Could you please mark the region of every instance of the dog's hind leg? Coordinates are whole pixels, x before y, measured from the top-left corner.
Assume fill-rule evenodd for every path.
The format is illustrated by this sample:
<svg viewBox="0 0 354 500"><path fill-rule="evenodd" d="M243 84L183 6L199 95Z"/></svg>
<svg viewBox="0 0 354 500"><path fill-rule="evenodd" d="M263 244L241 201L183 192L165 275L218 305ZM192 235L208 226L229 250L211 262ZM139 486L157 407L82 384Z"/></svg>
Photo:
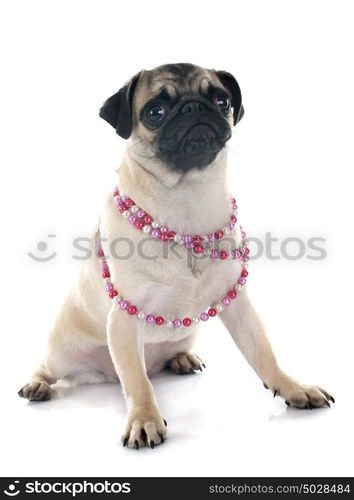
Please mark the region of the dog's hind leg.
<svg viewBox="0 0 354 500"><path fill-rule="evenodd" d="M22 387L18 393L19 396L27 399L31 401L45 401L50 400L54 392L50 386L56 382L57 378L53 377L49 372L45 364L46 363L42 363L37 371L32 375L30 382Z"/></svg>

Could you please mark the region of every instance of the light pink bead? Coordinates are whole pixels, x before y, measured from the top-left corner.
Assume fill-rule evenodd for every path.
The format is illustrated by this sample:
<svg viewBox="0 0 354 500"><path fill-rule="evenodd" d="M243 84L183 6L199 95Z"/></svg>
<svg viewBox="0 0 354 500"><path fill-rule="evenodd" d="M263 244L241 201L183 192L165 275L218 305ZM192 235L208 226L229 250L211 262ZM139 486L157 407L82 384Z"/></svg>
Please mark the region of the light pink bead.
<svg viewBox="0 0 354 500"><path fill-rule="evenodd" d="M237 282L242 285L246 284L246 279L242 277L238 279Z"/></svg>
<svg viewBox="0 0 354 500"><path fill-rule="evenodd" d="M225 296L224 298L223 296L222 303L225 307L226 306L230 305L231 301L229 297Z"/></svg>
<svg viewBox="0 0 354 500"><path fill-rule="evenodd" d="M204 312L200 314L200 319L203 321L207 321L209 319L209 315L206 313Z"/></svg>
<svg viewBox="0 0 354 500"><path fill-rule="evenodd" d="M150 314L149 313L146 317L146 321L149 323L153 323L155 322L155 318L154 315Z"/></svg>
<svg viewBox="0 0 354 500"><path fill-rule="evenodd" d="M173 322L173 326L176 328L178 328L182 326L182 321L179 319L175 319Z"/></svg>
<svg viewBox="0 0 354 500"><path fill-rule="evenodd" d="M150 235L154 238L158 238L160 234L160 233L159 229L153 229L150 233Z"/></svg>
<svg viewBox="0 0 354 500"><path fill-rule="evenodd" d="M137 217L134 215L130 215L128 219L129 223L134 224L135 224L136 220L137 222Z"/></svg>
<svg viewBox="0 0 354 500"><path fill-rule="evenodd" d="M124 310L128 308L129 304L127 301L122 300L122 301L119 302L119 305L120 309L124 309Z"/></svg>
<svg viewBox="0 0 354 500"><path fill-rule="evenodd" d="M168 232L168 227L164 225L160 227L160 231L161 233L165 233Z"/></svg>
<svg viewBox="0 0 354 500"><path fill-rule="evenodd" d="M143 218L146 214L143 210L139 210L137 213L137 215L139 218Z"/></svg>

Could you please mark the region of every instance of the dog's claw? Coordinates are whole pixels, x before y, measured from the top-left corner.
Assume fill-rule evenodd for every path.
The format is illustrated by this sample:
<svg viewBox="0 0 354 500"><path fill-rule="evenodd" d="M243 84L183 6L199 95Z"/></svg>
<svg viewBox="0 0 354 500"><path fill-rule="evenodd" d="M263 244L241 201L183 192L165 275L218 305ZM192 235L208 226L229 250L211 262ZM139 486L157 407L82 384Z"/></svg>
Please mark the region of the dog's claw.
<svg viewBox="0 0 354 500"><path fill-rule="evenodd" d="M206 366L203 362L202 365L205 369L206 367Z"/></svg>
<svg viewBox="0 0 354 500"><path fill-rule="evenodd" d="M165 443L164 442L164 439L162 434L160 433L159 432L160 441L161 439L161 444Z"/></svg>
<svg viewBox="0 0 354 500"><path fill-rule="evenodd" d="M167 428L167 422L164 418L164 423Z"/></svg>
<svg viewBox="0 0 354 500"><path fill-rule="evenodd" d="M154 441L152 439L150 442L150 448L153 449L154 449L155 445Z"/></svg>
<svg viewBox="0 0 354 500"><path fill-rule="evenodd" d="M124 448L127 444L128 442L128 437L125 437L123 441L123 446Z"/></svg>
<svg viewBox="0 0 354 500"><path fill-rule="evenodd" d="M135 449L138 450L139 450L139 444L137 440L135 440L134 445L135 445Z"/></svg>
<svg viewBox="0 0 354 500"><path fill-rule="evenodd" d="M335 403L335 398L334 400L333 396L330 395L329 397L330 401L333 401L331 402Z"/></svg>
<svg viewBox="0 0 354 500"><path fill-rule="evenodd" d="M289 401L285 401L285 403L287 406L291 406L290 405Z"/></svg>
<svg viewBox="0 0 354 500"><path fill-rule="evenodd" d="M278 389L275 389L274 394L273 392L273 397L277 397L276 396L278 392Z"/></svg>
<svg viewBox="0 0 354 500"><path fill-rule="evenodd" d="M264 382L263 381L263 385L265 389L269 389L268 385Z"/></svg>
<svg viewBox="0 0 354 500"><path fill-rule="evenodd" d="M329 402L330 401L325 400L324 403L324 405L328 406L326 407L331 407L331 406Z"/></svg>

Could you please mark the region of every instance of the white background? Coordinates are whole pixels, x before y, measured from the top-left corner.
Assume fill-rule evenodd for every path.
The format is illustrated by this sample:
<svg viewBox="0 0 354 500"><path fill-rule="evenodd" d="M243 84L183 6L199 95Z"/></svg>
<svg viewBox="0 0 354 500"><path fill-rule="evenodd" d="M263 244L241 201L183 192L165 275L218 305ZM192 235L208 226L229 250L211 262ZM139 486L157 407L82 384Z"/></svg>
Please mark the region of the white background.
<svg viewBox="0 0 354 500"><path fill-rule="evenodd" d="M0 46L2 51L0 104L1 130L2 301L1 326L1 475L80 475L157 476L161 475L242 476L351 475L353 443L353 230L352 183L354 103L352 1L202 1L157 2L10 0L1 4ZM240 205L240 218L249 234L263 239L267 230L275 237L326 238L327 259L319 260L259 259L252 265L248 289L263 320L282 368L306 383L322 385L335 395L337 403L330 409L295 411L265 390L217 320L210 321L203 331L196 352L203 357L208 369L201 375L179 377L165 372L153 378L159 404L169 425L170 437L162 447L137 451L122 448L119 442L125 419L124 400L118 385L89 386L65 390L60 399L40 404L27 403L15 394L39 363L51 323L79 270L80 262L71 258L71 240L77 235L90 236L104 199L115 183L115 175L125 144L98 115L99 106L134 73L167 62L190 62L235 73L243 93L245 116L236 129L229 154L230 183ZM29 259L27 251L43 255L35 247L40 240L48 241L48 252L56 251L59 255L45 264ZM273 253L279 253L279 243L274 244Z"/></svg>

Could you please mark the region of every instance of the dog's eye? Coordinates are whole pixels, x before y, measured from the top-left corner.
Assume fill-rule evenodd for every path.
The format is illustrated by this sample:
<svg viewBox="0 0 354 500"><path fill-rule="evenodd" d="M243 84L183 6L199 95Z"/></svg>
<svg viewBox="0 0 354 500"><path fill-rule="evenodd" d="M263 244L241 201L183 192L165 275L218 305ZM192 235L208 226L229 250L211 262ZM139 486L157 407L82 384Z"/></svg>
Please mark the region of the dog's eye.
<svg viewBox="0 0 354 500"><path fill-rule="evenodd" d="M166 109L161 105L157 104L154 104L146 110L146 116L149 121L153 123L156 123L162 121L166 113Z"/></svg>
<svg viewBox="0 0 354 500"><path fill-rule="evenodd" d="M224 95L218 95L215 100L215 101L217 105L222 111L226 111L230 109L231 105L231 102L228 96Z"/></svg>

